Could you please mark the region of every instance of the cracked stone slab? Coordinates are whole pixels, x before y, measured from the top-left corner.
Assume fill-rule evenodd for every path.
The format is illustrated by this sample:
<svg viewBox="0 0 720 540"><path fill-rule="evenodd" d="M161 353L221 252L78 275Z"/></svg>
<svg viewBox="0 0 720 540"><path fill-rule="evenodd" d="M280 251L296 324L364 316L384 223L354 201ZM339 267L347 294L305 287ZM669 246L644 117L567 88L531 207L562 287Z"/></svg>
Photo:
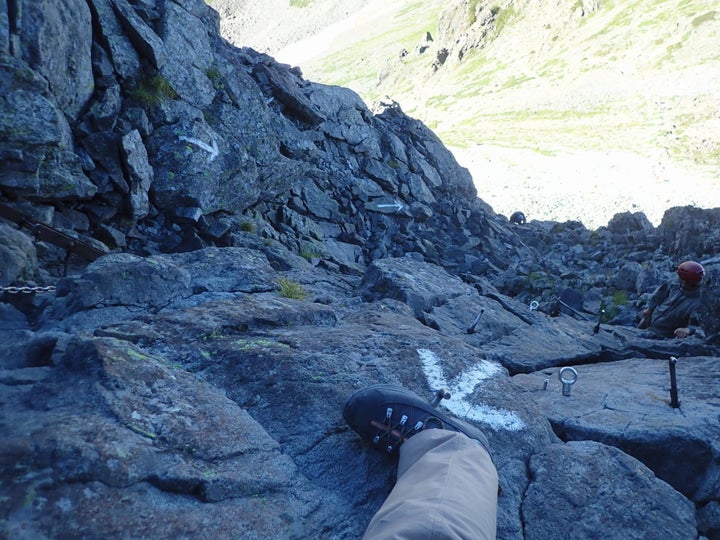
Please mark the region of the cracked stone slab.
<svg viewBox="0 0 720 540"><path fill-rule="evenodd" d="M720 494L720 432L720 397L717 393L717 381L720 376L720 363L715 357L691 357L679 359L676 365L676 378L680 407L671 407L669 361L649 359L629 359L610 363L575 366L578 376L569 396L564 396L558 375L561 368L551 368L529 374L516 375L512 379L529 392L549 419L556 433L564 440L594 440L615 446L638 459L653 470L655 474L695 501L717 499ZM543 389L547 380L547 390Z"/></svg>

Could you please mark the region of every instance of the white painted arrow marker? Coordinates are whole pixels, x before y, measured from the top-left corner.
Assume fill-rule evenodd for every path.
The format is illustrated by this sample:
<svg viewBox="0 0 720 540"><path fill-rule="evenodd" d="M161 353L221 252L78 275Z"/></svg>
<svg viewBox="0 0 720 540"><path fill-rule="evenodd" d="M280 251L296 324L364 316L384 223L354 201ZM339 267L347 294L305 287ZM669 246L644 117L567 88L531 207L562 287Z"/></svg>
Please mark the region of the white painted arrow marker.
<svg viewBox="0 0 720 540"><path fill-rule="evenodd" d="M182 136L180 136L179 139L195 145L201 149L207 151L210 155L208 159L208 163L212 162L219 154L219 150L215 139L212 140L212 145L209 145L201 140L200 139Z"/></svg>
<svg viewBox="0 0 720 540"><path fill-rule="evenodd" d="M380 209L389 209L395 211L393 212L398 212L404 208L403 204L398 201L397 201L393 203L389 203L377 204L377 208Z"/></svg>
<svg viewBox="0 0 720 540"><path fill-rule="evenodd" d="M492 407L486 404L477 404L470 401L477 383L501 372L502 368L497 364L483 360L470 370L463 373L450 382L446 381L439 358L432 351L425 349L416 349L423 364L424 371L430 388L434 389L447 388L452 395L451 399L442 401L443 406L459 417L474 420L488 425L496 430L504 429L511 431L518 431L524 429L525 425L516 413L511 411Z"/></svg>

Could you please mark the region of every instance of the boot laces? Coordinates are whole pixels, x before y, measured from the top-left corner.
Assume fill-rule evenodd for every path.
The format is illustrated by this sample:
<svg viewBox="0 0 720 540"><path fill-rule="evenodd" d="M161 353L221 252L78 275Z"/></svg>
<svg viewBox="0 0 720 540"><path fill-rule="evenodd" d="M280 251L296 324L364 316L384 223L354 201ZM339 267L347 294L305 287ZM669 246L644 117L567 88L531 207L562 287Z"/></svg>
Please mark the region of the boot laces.
<svg viewBox="0 0 720 540"><path fill-rule="evenodd" d="M371 422L374 427L379 428L372 440L373 444L377 445L384 444L386 452L390 454L403 443L412 435L422 430L425 424L421 421L417 421L414 425L408 424L408 416L405 414L400 415L399 421L393 423L393 407L387 407L385 417L382 423L375 421Z"/></svg>

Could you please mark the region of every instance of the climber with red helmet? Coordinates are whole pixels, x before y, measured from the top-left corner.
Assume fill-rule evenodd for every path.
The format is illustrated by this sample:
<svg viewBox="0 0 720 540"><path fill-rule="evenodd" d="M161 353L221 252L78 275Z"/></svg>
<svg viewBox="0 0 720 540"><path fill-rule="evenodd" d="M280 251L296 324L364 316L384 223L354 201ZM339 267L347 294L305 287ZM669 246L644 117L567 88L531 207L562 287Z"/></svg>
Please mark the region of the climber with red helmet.
<svg viewBox="0 0 720 540"><path fill-rule="evenodd" d="M702 265L694 261L685 261L677 267L678 283L667 282L656 289L649 299L648 306L642 313L642 319L638 327L649 331L658 336L667 337L685 338L694 333L695 329L691 323L701 302L699 288L704 272Z"/></svg>

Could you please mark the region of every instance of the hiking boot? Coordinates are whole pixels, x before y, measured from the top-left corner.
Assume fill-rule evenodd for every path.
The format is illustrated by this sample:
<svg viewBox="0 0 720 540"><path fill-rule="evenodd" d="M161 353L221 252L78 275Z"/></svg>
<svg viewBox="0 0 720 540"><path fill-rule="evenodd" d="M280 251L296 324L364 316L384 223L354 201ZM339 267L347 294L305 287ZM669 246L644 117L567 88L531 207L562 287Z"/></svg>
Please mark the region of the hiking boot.
<svg viewBox="0 0 720 540"><path fill-rule="evenodd" d="M360 390L351 396L344 407L343 416L348 425L364 439L380 450L393 455L405 441L422 430L431 429L443 429L462 433L488 449L487 439L480 430L460 420L455 419L438 410L414 393L397 386L387 385L375 385Z"/></svg>

